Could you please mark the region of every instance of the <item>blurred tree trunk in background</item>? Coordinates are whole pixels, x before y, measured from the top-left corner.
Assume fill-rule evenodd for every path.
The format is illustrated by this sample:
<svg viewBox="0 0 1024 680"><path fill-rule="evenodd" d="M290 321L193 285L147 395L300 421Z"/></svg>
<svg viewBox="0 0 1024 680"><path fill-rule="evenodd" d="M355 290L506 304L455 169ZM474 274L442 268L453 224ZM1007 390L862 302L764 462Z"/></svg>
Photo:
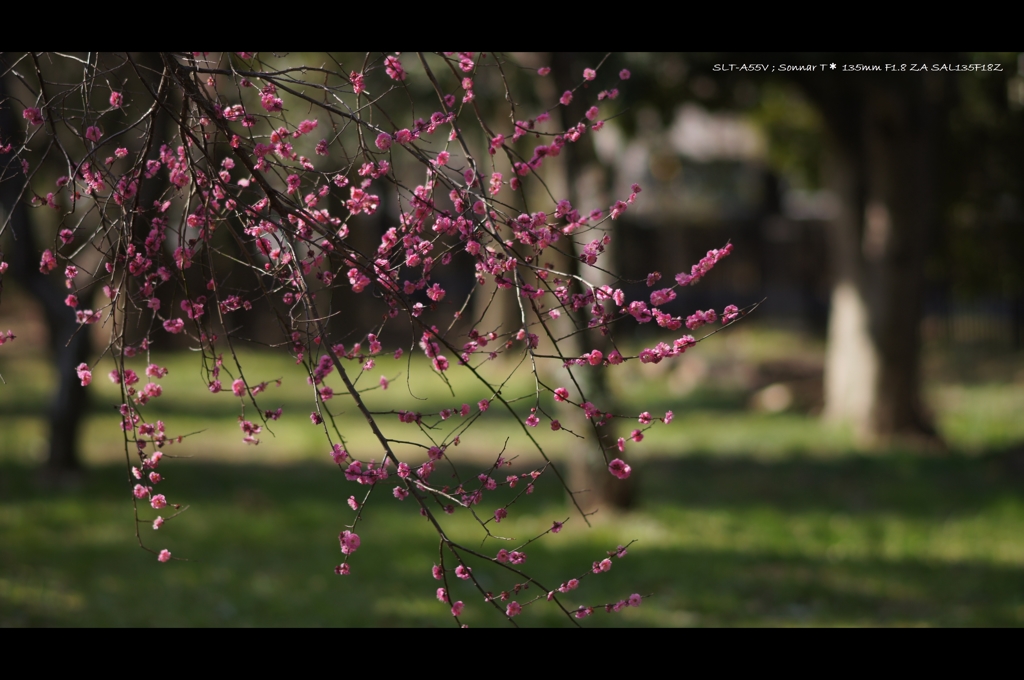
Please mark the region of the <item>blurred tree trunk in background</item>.
<svg viewBox="0 0 1024 680"><path fill-rule="evenodd" d="M585 214L596 208L606 213L612 202L609 197L609 171L598 161L593 144L593 132L587 132L579 142L567 144L561 150L562 162L556 166L562 170L563 177L555 193L566 196L574 208ZM574 490L586 488L592 492L577 497L577 501L587 513L604 503L620 508L630 507L635 501L635 475L623 481L611 476L605 461L592 450L578 451L572 458L571 485ZM607 381L607 367L586 367L575 368L575 373L588 399L607 412L621 413ZM550 66L558 96L577 85L584 69L597 63L586 63L572 53L557 52L552 54ZM606 357L613 348L608 338L594 327L574 336L573 341L564 344L565 352L575 351L577 356L598 348ZM586 98L578 95L568 106L559 106L560 129L568 129L585 120ZM598 440L610 458L627 459L626 453L616 450L617 428L613 421L597 428ZM616 285L615 278L610 275L594 270L588 277L596 285ZM606 263L614 262L615 233L613 239L603 254L602 261ZM589 307L581 311L577 322L586 327L589 316ZM579 260L576 256L568 265L572 273L579 274ZM588 238L576 237L580 242L600 235L595 233Z"/></svg>
<svg viewBox="0 0 1024 680"><path fill-rule="evenodd" d="M16 181L0 181L0 205L9 224L7 228L10 251L4 255L10 266L9 273L42 306L58 376L56 389L49 411L49 449L46 465L47 471L59 475L79 470L78 431L88 405L88 396L75 371L76 365L88 361L91 348L88 328L78 326L74 309L65 305L63 293L40 272L34 220L25 203L26 197L20 196L20 183ZM18 139L17 120L4 82L0 78L0 139L9 142ZM0 178L6 179L22 174L21 168L9 158L0 159ZM89 306L88 293L80 293L80 302L85 307Z"/></svg>
<svg viewBox="0 0 1024 680"><path fill-rule="evenodd" d="M834 276L825 367L825 417L852 423L862 436L873 439L902 434L938 438L922 403L920 392L920 360L925 260L929 243L937 231L937 174L935 166L942 124L949 108L940 74L921 74L916 78L863 78L853 82L832 76L803 84L823 113L827 129L825 184L839 198L839 212L830 229L831 264Z"/></svg>

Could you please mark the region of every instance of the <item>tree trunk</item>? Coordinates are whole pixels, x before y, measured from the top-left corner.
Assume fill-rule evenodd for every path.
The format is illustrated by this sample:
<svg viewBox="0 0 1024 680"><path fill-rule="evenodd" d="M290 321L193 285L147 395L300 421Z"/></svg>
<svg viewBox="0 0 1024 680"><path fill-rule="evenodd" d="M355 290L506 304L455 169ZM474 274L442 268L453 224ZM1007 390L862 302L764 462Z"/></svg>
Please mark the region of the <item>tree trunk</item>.
<svg viewBox="0 0 1024 680"><path fill-rule="evenodd" d="M829 135L825 179L840 200L840 213L830 226L830 251L834 278L825 370L825 415L829 420L851 422L862 437L871 440L897 435L914 435L937 439L920 398L920 325L923 305L925 257L929 235L935 231L936 180L932 160L937 140L936 112L925 83L901 89L877 82L864 85L856 101L835 101L824 107Z"/></svg>
<svg viewBox="0 0 1024 680"><path fill-rule="evenodd" d="M577 501L586 513L604 504L623 509L635 503L636 474L623 481L611 475L605 458L628 458L616 449L617 429L615 420L596 429L599 445L607 454L601 457L590 440L585 444L586 450L575 451L570 468L570 482L575 489L589 489L591 493L577 496ZM608 193L608 172L600 165L593 147L592 132L588 131L578 143L565 144L558 159L549 158L546 162L561 169L561 181L551 183L558 194L556 198L566 197L575 208L584 214L596 208L605 212L610 204ZM588 399L605 411L621 413L608 382L608 371L615 367L600 366L574 368L578 380ZM558 95L576 85L585 65L569 53L553 53L550 61ZM563 351L575 351L577 355L597 349L607 356L612 348L607 338L597 329L589 329L564 344ZM560 106L561 126L564 130L585 121L585 98L577 97L567 106ZM569 264L570 270L596 285L615 285L614 277L597 269L583 267L578 257ZM598 263L607 269L614 260L615 235ZM585 326L589 315L583 310L579 322ZM584 422L582 432L591 433L591 424Z"/></svg>
<svg viewBox="0 0 1024 680"><path fill-rule="evenodd" d="M19 180L23 175L17 161L10 156L0 159L0 176L7 178L0 185L0 203L9 217L9 224L13 245L9 262L11 275L42 305L58 375L56 391L48 412L50 443L46 467L51 473L63 474L81 469L77 444L78 431L87 407L87 393L77 377L75 366L87 361L90 352L89 333L77 324L74 310L65 305L61 292L39 270L39 252L33 232L33 222L23 200L19 200L22 186ZM9 143L21 138L3 80L0 81L0 140ZM84 293L81 302L87 306L88 300Z"/></svg>

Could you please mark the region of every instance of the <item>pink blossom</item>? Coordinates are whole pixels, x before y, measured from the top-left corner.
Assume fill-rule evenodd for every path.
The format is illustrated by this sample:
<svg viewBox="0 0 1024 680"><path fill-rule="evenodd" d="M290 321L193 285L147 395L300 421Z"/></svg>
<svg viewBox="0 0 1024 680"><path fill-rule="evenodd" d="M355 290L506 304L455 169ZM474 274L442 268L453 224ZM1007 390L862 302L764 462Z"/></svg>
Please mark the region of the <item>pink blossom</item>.
<svg viewBox="0 0 1024 680"><path fill-rule="evenodd" d="M563 583L558 589L559 592L564 593L577 588L579 584L579 580L575 579L570 579L567 583Z"/></svg>
<svg viewBox="0 0 1024 680"><path fill-rule="evenodd" d="M592 106L586 111L585 115L587 119L592 121L596 118L599 113L599 110L597 106Z"/></svg>
<svg viewBox="0 0 1024 680"><path fill-rule="evenodd" d="M152 526L154 530L158 530L162 526L165 521L164 517L158 516L154 521Z"/></svg>
<svg viewBox="0 0 1024 680"><path fill-rule="evenodd" d="M269 112L275 112L283 110L283 101L272 93L268 92L265 92L260 96L261 100L261 106Z"/></svg>
<svg viewBox="0 0 1024 680"><path fill-rule="evenodd" d="M673 412L670 410L668 411L667 411L663 419L662 419L664 424L669 424L672 420L674 416Z"/></svg>
<svg viewBox="0 0 1024 680"><path fill-rule="evenodd" d="M510 617L514 617L520 614L522 610L522 606L515 601L513 601L506 607L506 616Z"/></svg>
<svg viewBox="0 0 1024 680"><path fill-rule="evenodd" d="M614 350L610 352L607 358L608 362L613 365L621 364L624 360L618 350Z"/></svg>
<svg viewBox="0 0 1024 680"><path fill-rule="evenodd" d="M509 554L509 559L512 564L520 565L526 561L526 554L518 551L511 551Z"/></svg>
<svg viewBox="0 0 1024 680"><path fill-rule="evenodd" d="M344 563L337 566L334 571L338 575L350 575L350 567L348 563Z"/></svg>
<svg viewBox="0 0 1024 680"><path fill-rule="evenodd" d="M650 413L645 411L640 414L638 420L640 424L647 425L652 422L652 417Z"/></svg>
<svg viewBox="0 0 1024 680"><path fill-rule="evenodd" d="M381 132L377 137L375 142L377 147L381 150L388 150L392 143L392 139L391 135L385 132Z"/></svg>
<svg viewBox="0 0 1024 680"><path fill-rule="evenodd" d="M244 396L245 392L245 383L243 379L240 378L233 381L232 386L232 391L234 395L240 397Z"/></svg>
<svg viewBox="0 0 1024 680"><path fill-rule="evenodd" d="M157 494L151 498L150 502L151 506L155 509L159 509L166 506L167 502L165 496L162 494Z"/></svg>
<svg viewBox="0 0 1024 680"><path fill-rule="evenodd" d="M343 462L347 459L348 455L347 451L344 450L340 444L333 444L330 454L333 460L337 465Z"/></svg>
<svg viewBox="0 0 1024 680"><path fill-rule="evenodd" d="M563 523L558 521L554 521L550 530L552 534L553 533L558 534L562 529Z"/></svg>
<svg viewBox="0 0 1024 680"><path fill-rule="evenodd" d="M358 510L359 506L358 502L354 496L350 496L347 503L354 511Z"/></svg>
<svg viewBox="0 0 1024 680"><path fill-rule="evenodd" d="M158 561L163 562L168 562L171 558L171 553L168 549L163 549L159 554Z"/></svg>
<svg viewBox="0 0 1024 680"><path fill-rule="evenodd" d="M85 134L86 139L95 142L99 142L102 137L102 132L99 127L95 126L89 126L86 131Z"/></svg>
<svg viewBox="0 0 1024 680"><path fill-rule="evenodd" d="M365 91L365 79L363 73L351 72L350 76L350 80L353 86L354 94L358 95Z"/></svg>
<svg viewBox="0 0 1024 680"><path fill-rule="evenodd" d="M690 347L695 345L696 341L694 337L689 335L685 335L677 339L673 342L673 348L678 353L683 353Z"/></svg>
<svg viewBox="0 0 1024 680"><path fill-rule="evenodd" d="M81 382L81 386L87 386L91 383L92 377L92 373L87 363L81 363L76 368L77 375Z"/></svg>
<svg viewBox="0 0 1024 680"><path fill-rule="evenodd" d="M540 67L537 71L538 75L543 76L541 77L549 75L550 71L551 71L550 67L544 66L545 67Z"/></svg>
<svg viewBox="0 0 1024 680"><path fill-rule="evenodd" d="M137 483L133 489L133 494L137 499L142 499L150 495L150 488Z"/></svg>
<svg viewBox="0 0 1024 680"><path fill-rule="evenodd" d="M432 574L435 580L442 580L444 571L441 567L437 565L433 565L432 570Z"/></svg>
<svg viewBox="0 0 1024 680"><path fill-rule="evenodd" d="M619 74L620 79L622 80L626 80L630 79L631 75L630 71L626 69L622 69Z"/></svg>
<svg viewBox="0 0 1024 680"><path fill-rule="evenodd" d="M99 321L101 317L101 312L97 312L90 309L86 310L82 310L76 311L76 322L82 324L93 324Z"/></svg>
<svg viewBox="0 0 1024 680"><path fill-rule="evenodd" d="M508 561L509 555L508 551L505 549L500 549L496 556L496 560L500 563L505 563Z"/></svg>
<svg viewBox="0 0 1024 680"><path fill-rule="evenodd" d="M605 572L609 571L612 567L612 562L609 558L605 558L598 564L600 571Z"/></svg>
<svg viewBox="0 0 1024 680"><path fill-rule="evenodd" d="M109 103L112 108L120 108L123 103L123 96L121 92L112 91L109 98Z"/></svg>
<svg viewBox="0 0 1024 680"><path fill-rule="evenodd" d="M494 512L495 522L498 523L507 516L507 510L504 508L497 508Z"/></svg>
<svg viewBox="0 0 1024 680"><path fill-rule="evenodd" d="M583 78L588 81L593 81L596 77L596 71L590 68L586 68L583 72Z"/></svg>
<svg viewBox="0 0 1024 680"><path fill-rule="evenodd" d="M436 302L444 298L445 294L445 290L438 284L436 283L426 290L427 296L432 300Z"/></svg>
<svg viewBox="0 0 1024 680"><path fill-rule="evenodd" d="M399 500L403 500L409 495L409 491L401 487L397 486L393 488L393 496Z"/></svg>
<svg viewBox="0 0 1024 680"><path fill-rule="evenodd" d="M550 422L550 427L552 431L557 431L561 429L561 425L559 421L555 419Z"/></svg>
<svg viewBox="0 0 1024 680"><path fill-rule="evenodd" d="M530 427L536 427L539 422L538 417L534 414L532 414L526 418L525 423Z"/></svg>
<svg viewBox="0 0 1024 680"><path fill-rule="evenodd" d="M348 555L354 553L360 546L361 541L358 535L348 530L344 530L339 536L339 539L342 553Z"/></svg>
<svg viewBox="0 0 1024 680"><path fill-rule="evenodd" d="M394 80L399 81L405 80L407 74L404 70L398 58L394 56L387 56L384 62L387 75Z"/></svg>
<svg viewBox="0 0 1024 680"><path fill-rule="evenodd" d="M563 106L568 106L572 100L573 96L572 92L567 90L561 96L559 100Z"/></svg>
<svg viewBox="0 0 1024 680"><path fill-rule="evenodd" d="M445 588L438 588L436 592L436 596L439 601L443 603L448 603L449 601L447 593Z"/></svg>
<svg viewBox="0 0 1024 680"><path fill-rule="evenodd" d="M296 137L309 133L318 126L318 120L303 120L299 125L294 135Z"/></svg>
<svg viewBox="0 0 1024 680"><path fill-rule="evenodd" d="M454 603L451 609L452 615L456 617L460 616L464 608L464 604L461 600Z"/></svg>
<svg viewBox="0 0 1024 680"><path fill-rule="evenodd" d="M31 107L23 109L23 118L28 121L33 125L42 125L43 119L39 108Z"/></svg>
<svg viewBox="0 0 1024 680"><path fill-rule="evenodd" d="M478 407L481 412L487 411L490 405L490 401L486 399L478 401Z"/></svg>
<svg viewBox="0 0 1024 680"><path fill-rule="evenodd" d="M639 443L643 438L642 432L638 429L634 429L631 433L630 438L635 442Z"/></svg>
<svg viewBox="0 0 1024 680"><path fill-rule="evenodd" d="M645 348L640 352L639 357L642 363L652 363L656 364L661 362L661 357L659 353L649 348Z"/></svg>
<svg viewBox="0 0 1024 680"><path fill-rule="evenodd" d="M625 479L629 477L631 473L631 467L620 459L616 458L608 466L610 473L620 479Z"/></svg>
<svg viewBox="0 0 1024 680"><path fill-rule="evenodd" d="M628 604L632 607L639 607L642 601L642 597L638 594L632 594L628 599Z"/></svg>
<svg viewBox="0 0 1024 680"><path fill-rule="evenodd" d="M42 254L40 266L40 273L47 274L52 271L57 267L57 262L51 250L47 249Z"/></svg>
<svg viewBox="0 0 1024 680"><path fill-rule="evenodd" d="M567 389L563 387L558 387L554 392L554 397L555 401L562 402L566 401L569 396Z"/></svg>
<svg viewBox="0 0 1024 680"><path fill-rule="evenodd" d="M165 331L172 334L178 334L183 330L184 324L183 320L179 318L175 318L164 321L163 324Z"/></svg>
<svg viewBox="0 0 1024 680"><path fill-rule="evenodd" d="M470 578L471 573L472 569L460 564L456 567L455 572L456 576L461 579L466 580Z"/></svg>
<svg viewBox="0 0 1024 680"><path fill-rule="evenodd" d="M652 292L650 296L650 301L652 306L660 306L670 302L676 298L676 292L670 288L665 288Z"/></svg>

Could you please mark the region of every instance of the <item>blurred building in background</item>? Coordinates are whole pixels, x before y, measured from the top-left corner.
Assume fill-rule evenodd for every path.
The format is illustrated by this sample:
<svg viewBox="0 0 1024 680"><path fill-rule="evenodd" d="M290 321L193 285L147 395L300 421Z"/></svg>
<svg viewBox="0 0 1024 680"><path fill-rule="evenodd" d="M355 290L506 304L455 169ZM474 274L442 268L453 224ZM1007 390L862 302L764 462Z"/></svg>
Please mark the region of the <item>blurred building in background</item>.
<svg viewBox="0 0 1024 680"><path fill-rule="evenodd" d="M614 168L614 196L628 195L631 182L639 182L644 192L620 221L616 269L629 279L643 279L650 270L659 270L668 281L679 271L686 271L709 250L733 242L735 249L727 264L676 299L674 313L691 314L695 309L722 308L730 303L745 306L765 298L756 318L823 334L827 318L829 286L824 224L835 215L835 201L828 192L793 189L767 162L765 133L736 112L711 112L692 102L679 106L670 125L662 130L654 113L641 114L638 135L628 140L614 128L594 138L600 159ZM644 297L645 283L632 284L631 296Z"/></svg>

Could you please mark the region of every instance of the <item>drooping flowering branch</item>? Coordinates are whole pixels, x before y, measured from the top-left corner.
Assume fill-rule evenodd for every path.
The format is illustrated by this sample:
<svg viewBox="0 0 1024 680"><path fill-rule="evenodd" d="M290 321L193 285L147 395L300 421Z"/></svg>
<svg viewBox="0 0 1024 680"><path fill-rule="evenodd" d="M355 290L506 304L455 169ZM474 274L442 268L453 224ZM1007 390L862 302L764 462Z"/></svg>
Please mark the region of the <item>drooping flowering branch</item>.
<svg viewBox="0 0 1024 680"><path fill-rule="evenodd" d="M656 422L670 423L673 415L613 414L591 400L576 370L607 369L634 360L651 364L680 355L699 341L687 334L628 355L615 346L613 330L622 323L655 323L668 332L737 320L750 309L703 310L684 319L663 310L683 287L699 282L733 248L729 243L642 300L627 300L622 288L591 282L590 271L622 281L598 262L612 239L611 228L642 192L639 185L609 206L576 206L549 191L545 176L566 145L584 144L605 125L601 110L619 95L615 88L600 91L583 117L565 130L552 129L551 111L589 93L587 85L605 78L605 60L582 72L578 86L545 105L535 101L528 83L549 73L521 68L501 54L325 56L317 65L252 53L8 57L3 75L21 88L4 106L20 107L24 127L17 138L0 139L0 152L9 155L1 181L19 183L21 200L54 210L60 223L52 246L40 253L40 273L62 272L82 333L88 325L107 324L115 367L108 375L121 389L120 415L137 525L151 522L154 531L185 509L156 492L164 450L177 441L163 421L147 419L147 404L162 396L165 371L151 355L174 335L199 351L209 391L239 398L241 439L252 446L283 411L259 406L271 381L247 378L235 347L244 339L237 319L249 314L277 325L279 336L272 346L292 355L311 388L310 422L323 430L328 452L346 480L367 487L362 499L348 498L355 517L338 535L343 560L334 570L344 576L363 541L356 530L375 488L391 486L386 498L411 499L439 536L438 596L458 622L465 604L450 601L450 576L472 582L484 599L511 622L528 604L551 601L574 623L601 606L610 611L641 604L640 594L606 605L571 607L562 601L582 577L548 588L523 570L527 544L561 530L565 519L515 548L492 556L454 540L445 529L445 516L463 510L474 517L486 539L548 471L558 479L586 521L573 490L532 431L545 419L560 436L585 437L553 416L556 402L578 408L593 434L613 419L637 419L641 426L610 448L596 444L610 474L624 480L632 469L618 454ZM388 388L392 377L365 385L378 360L418 350L450 390L449 371L464 370L489 396L427 413L374 409L363 395ZM452 449L489 417L492 404L507 412L546 462L531 473L501 476L505 451L477 475L466 475ZM366 422L379 449L376 457L353 454L338 424L335 397L348 398ZM381 309L377 320L361 328L322 302L337 293ZM496 596L478 582L469 561L505 571L516 583ZM507 296L517 324L482 327L492 302ZM506 385L520 369L533 375L533 394L511 396ZM611 350L570 351L593 330L609 337ZM483 370L501 357L512 359L507 376L497 381ZM487 511L476 508L501 488L517 494ZM621 545L587 573L601 574L627 552ZM140 501L178 512L142 521ZM454 485L430 481L441 464L450 468ZM74 369L83 386L92 383L94 366L83 364ZM405 330L413 335L409 347L384 347ZM466 271L473 281L463 298L453 284ZM137 528L139 543L163 562L178 558L150 548ZM146 357L145 381L125 360ZM531 586L544 594L522 602L512 598ZM517 111L535 106L538 114L519 121ZM82 307L100 289L107 302ZM525 418L516 408L523 398L533 402ZM652 271L645 281L653 289L662 274ZM327 381L335 371L342 384L338 392ZM511 126L489 110L504 108ZM624 69L607 81L627 80ZM530 135L543 142L526 150Z"/></svg>

